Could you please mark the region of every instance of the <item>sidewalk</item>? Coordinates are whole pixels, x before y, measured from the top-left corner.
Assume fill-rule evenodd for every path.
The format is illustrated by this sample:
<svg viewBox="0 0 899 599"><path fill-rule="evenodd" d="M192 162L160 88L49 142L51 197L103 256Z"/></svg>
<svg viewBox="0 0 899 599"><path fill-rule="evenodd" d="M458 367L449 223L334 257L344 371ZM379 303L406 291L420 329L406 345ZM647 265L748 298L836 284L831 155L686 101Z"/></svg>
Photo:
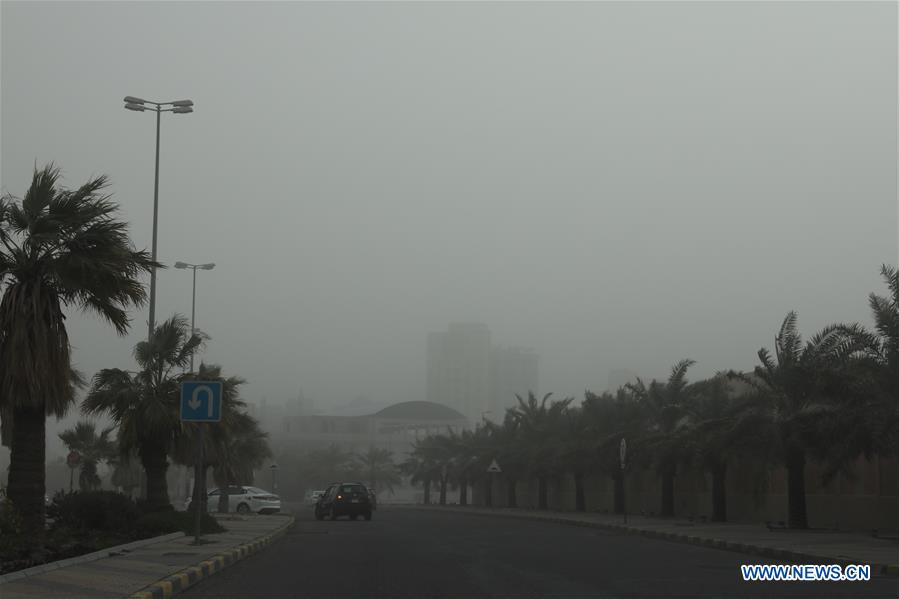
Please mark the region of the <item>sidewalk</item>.
<svg viewBox="0 0 899 599"><path fill-rule="evenodd" d="M487 508L472 506L430 506L418 505L405 508L448 511L476 515L530 519L614 530L656 538L745 553L785 561L817 564L871 564L872 575L899 576L899 541L875 538L866 534L848 532L780 530L770 531L763 525L690 522L686 520L653 518L641 516L628 516L628 523L624 526L622 516L609 514L544 511L508 508Z"/></svg>
<svg viewBox="0 0 899 599"><path fill-rule="evenodd" d="M71 599L88 599L134 597L167 597L194 584L238 560L258 551L283 534L294 520L292 516L277 515L271 516L230 516L219 519L227 532L203 536L204 544L193 546L193 536L168 535L157 542L127 549L123 548L113 555L92 561L72 564L3 583L0 587L0 595L5 599L29 599L49 597Z"/></svg>

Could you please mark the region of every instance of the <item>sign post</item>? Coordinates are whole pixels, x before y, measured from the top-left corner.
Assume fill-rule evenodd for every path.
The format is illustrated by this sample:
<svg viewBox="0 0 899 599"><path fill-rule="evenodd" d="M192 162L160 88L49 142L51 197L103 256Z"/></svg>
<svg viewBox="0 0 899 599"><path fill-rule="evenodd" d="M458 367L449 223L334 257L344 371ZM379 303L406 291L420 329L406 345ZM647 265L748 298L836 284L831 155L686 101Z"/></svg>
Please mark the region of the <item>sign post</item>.
<svg viewBox="0 0 899 599"><path fill-rule="evenodd" d="M493 459L487 469L488 475L488 484L487 491L485 494L485 503L486 507L492 507L492 496L494 477L495 473L502 473L501 469L496 459Z"/></svg>
<svg viewBox="0 0 899 599"><path fill-rule="evenodd" d="M625 438L622 438L619 445L619 456L621 472L622 497L623 519L625 524L627 524L626 490L626 481L625 474L627 451L627 444Z"/></svg>
<svg viewBox="0 0 899 599"><path fill-rule="evenodd" d="M187 381L181 383L181 422L196 422L197 436L197 445L195 469L194 498L192 502L195 512L195 544L200 544L201 517L204 506L205 483L204 478L204 423L221 421L222 397L223 386L221 381Z"/></svg>

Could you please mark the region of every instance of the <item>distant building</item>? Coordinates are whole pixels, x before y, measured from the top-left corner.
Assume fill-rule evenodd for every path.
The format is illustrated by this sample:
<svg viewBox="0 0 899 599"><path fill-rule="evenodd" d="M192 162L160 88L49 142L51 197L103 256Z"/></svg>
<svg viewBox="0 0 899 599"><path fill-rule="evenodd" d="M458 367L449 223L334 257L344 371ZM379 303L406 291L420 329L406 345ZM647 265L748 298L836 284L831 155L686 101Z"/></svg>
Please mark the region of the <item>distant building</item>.
<svg viewBox="0 0 899 599"><path fill-rule="evenodd" d="M483 413L490 410L490 355L491 349L489 329L482 323L452 323L446 332L429 333L427 341L427 401L449 406L459 411L473 422L479 421Z"/></svg>
<svg viewBox="0 0 899 599"><path fill-rule="evenodd" d="M516 395L526 399L529 392L537 393L539 381L538 375L539 361L537 354L533 350L521 348L507 348L493 347L491 354L491 404L490 408L492 419L497 421L502 420L504 414L507 409L518 405Z"/></svg>
<svg viewBox="0 0 899 599"><path fill-rule="evenodd" d="M288 419L290 433L280 436L281 450L295 452L324 448L335 445L348 452L363 452L373 447L389 450L400 456L410 451L413 442L431 434L457 433L468 427L468 420L457 411L444 405L420 401L396 403L371 414L354 416L309 414Z"/></svg>
<svg viewBox="0 0 899 599"><path fill-rule="evenodd" d="M431 332L427 337L426 373L427 385L426 396L428 401L452 407L464 415L472 422L478 422L488 416L494 420L502 419L505 409L517 405L515 394L526 396L529 391L538 392L538 357L533 351L516 348L502 348L492 346L490 332L486 325L481 323L451 323L446 332Z"/></svg>

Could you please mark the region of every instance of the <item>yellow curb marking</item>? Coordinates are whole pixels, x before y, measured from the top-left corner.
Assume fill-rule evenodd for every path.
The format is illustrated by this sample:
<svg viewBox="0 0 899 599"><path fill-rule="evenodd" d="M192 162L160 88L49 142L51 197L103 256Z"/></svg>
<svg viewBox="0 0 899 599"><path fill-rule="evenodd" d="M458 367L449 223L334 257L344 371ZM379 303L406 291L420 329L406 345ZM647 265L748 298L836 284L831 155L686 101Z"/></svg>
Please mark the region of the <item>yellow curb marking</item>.
<svg viewBox="0 0 899 599"><path fill-rule="evenodd" d="M173 586L171 582L167 580L163 580L156 584L163 590L164 596L171 596L173 590Z"/></svg>
<svg viewBox="0 0 899 599"><path fill-rule="evenodd" d="M152 595L153 596L151 592L140 591L140 592L135 593L130 597L133 599L152 599Z"/></svg>
<svg viewBox="0 0 899 599"><path fill-rule="evenodd" d="M186 589L189 585L190 583L190 579L188 574L186 573L180 573L179 576L181 583L182 590Z"/></svg>

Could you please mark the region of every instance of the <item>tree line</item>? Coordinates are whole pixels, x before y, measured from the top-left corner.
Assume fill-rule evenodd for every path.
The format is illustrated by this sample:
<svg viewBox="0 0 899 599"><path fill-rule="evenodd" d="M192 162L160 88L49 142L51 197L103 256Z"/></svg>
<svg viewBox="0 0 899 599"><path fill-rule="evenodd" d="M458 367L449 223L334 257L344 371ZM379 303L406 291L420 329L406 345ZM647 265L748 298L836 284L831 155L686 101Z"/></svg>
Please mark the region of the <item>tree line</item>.
<svg viewBox="0 0 899 599"><path fill-rule="evenodd" d="M107 193L108 178L97 176L73 191L59 186L60 169L51 164L34 171L30 186L21 200L6 193L0 200L0 436L11 452L6 496L19 513L29 540L39 546L45 527L46 418L65 416L75 404L77 390L87 390L80 408L84 415L110 417L116 428L99 432L85 422L62 434L64 443L86 456L79 479L80 488L96 487L96 462L110 458L111 443L121 467L118 480L133 482L128 466L138 462L147 476L147 507L158 510L170 506L165 472L171 462L193 465L198 425L181 423L179 413L179 384L189 380L211 380L223 382L222 418L204 437L206 465L219 485L249 480L265 458L271 455L266 437L240 397L241 378L224 374L220 366L201 363L197 372L187 372L191 359L209 339L190 328L186 320L177 314L155 327L148 339L134 346L135 369L103 369L88 380L72 366L65 312L78 309L101 317L122 337L131 326L130 311L145 305L148 296L140 277L164 266L153 261L148 253L132 246L127 224L117 217L118 207ZM195 490L205 508L205 482Z"/></svg>
<svg viewBox="0 0 899 599"><path fill-rule="evenodd" d="M468 504L468 486L483 483L485 500L489 502L491 489L486 469L494 458L501 464L507 506L517 506L517 484L528 479L537 479L539 509L548 509L548 481L565 477L573 479L576 510L586 510L584 477L593 473L613 480L615 512L623 512L626 471L635 468L650 468L660 479L659 514L666 517L675 515L675 480L682 466L698 467L711 478L712 520L727 520L726 478L735 461L749 466L739 476L765 476L770 467L785 467L787 478L788 526L807 529L806 468L811 459L822 465L823 483L850 469L858 457L895 456L899 450L899 271L884 264L880 270L889 294L870 293L868 301L876 326L872 332L857 324L832 324L803 343L795 312L788 313L775 336L773 352L763 348L758 351L759 364L750 372L727 371L690 384L686 376L695 361L683 360L674 365L667 380L636 380L611 393L587 393L578 406L572 397L553 401L551 395L521 397L500 423L489 422L467 431L429 436L416 443L402 470L423 487L425 503L431 502L431 486L436 486L439 504L446 503L447 488L459 489L459 504ZM626 438L629 457L625 470L619 463L619 444Z"/></svg>

